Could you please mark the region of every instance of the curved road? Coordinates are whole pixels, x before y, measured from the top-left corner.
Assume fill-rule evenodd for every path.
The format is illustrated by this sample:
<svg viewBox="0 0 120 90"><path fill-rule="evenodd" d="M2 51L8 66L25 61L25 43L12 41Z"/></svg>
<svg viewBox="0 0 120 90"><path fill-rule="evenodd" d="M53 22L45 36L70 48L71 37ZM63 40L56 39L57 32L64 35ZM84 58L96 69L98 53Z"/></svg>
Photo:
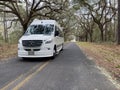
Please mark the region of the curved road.
<svg viewBox="0 0 120 90"><path fill-rule="evenodd" d="M0 90L117 90L113 84L102 74L100 70L96 68L94 63L86 58L86 57L75 43L70 43L66 45L65 44L64 50L53 60L48 59L50 58L39 59L35 59L23 60L20 58L16 58L12 59L7 62L0 62Z"/></svg>

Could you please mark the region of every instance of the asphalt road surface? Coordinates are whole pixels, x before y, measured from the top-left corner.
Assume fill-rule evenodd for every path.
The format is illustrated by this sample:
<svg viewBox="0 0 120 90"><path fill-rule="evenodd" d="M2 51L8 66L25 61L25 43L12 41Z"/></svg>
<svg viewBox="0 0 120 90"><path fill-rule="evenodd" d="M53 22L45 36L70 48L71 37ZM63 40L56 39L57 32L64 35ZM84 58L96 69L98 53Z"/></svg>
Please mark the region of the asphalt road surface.
<svg viewBox="0 0 120 90"><path fill-rule="evenodd" d="M65 44L64 50L53 60L49 59L51 58L35 59L23 60L20 58L16 58L12 59L7 62L0 62L0 90L117 90L115 86L102 74L100 70L96 68L94 63L86 58L86 57L75 43L70 43L66 45Z"/></svg>

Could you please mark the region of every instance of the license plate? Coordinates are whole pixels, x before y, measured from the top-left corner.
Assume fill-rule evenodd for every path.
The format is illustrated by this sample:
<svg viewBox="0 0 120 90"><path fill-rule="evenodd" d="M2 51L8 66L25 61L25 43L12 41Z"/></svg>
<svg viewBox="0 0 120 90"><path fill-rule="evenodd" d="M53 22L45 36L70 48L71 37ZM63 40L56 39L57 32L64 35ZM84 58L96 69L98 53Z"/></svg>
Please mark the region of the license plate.
<svg viewBox="0 0 120 90"><path fill-rule="evenodd" d="M28 51L28 55L34 55L34 51Z"/></svg>

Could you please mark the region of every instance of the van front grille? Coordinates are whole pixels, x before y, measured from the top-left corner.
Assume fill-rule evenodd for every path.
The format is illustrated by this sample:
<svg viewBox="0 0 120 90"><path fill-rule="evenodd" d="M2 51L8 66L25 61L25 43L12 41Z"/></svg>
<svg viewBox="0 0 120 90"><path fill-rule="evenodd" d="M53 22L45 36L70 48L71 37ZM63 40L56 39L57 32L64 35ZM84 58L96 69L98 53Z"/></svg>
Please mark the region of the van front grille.
<svg viewBox="0 0 120 90"><path fill-rule="evenodd" d="M26 51L33 51L31 50L36 51L40 51L40 49L23 49Z"/></svg>
<svg viewBox="0 0 120 90"><path fill-rule="evenodd" d="M22 45L25 47L40 47L42 44L42 40L22 40Z"/></svg>

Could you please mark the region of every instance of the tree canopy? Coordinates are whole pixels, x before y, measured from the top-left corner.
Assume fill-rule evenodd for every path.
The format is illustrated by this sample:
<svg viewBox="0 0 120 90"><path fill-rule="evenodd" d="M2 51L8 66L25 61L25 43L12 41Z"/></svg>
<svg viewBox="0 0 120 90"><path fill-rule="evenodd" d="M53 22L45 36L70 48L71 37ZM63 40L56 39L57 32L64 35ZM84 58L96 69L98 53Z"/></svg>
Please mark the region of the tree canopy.
<svg viewBox="0 0 120 90"><path fill-rule="evenodd" d="M89 41L93 42L100 41L104 42L108 41L120 43L120 36L119 31L120 31L119 27L120 25L118 25L118 29L116 28L117 26L117 19L119 22L119 18L117 18L117 10L118 12L118 17L120 16L119 13L119 8L116 7L119 6L117 3L119 0L21 0L23 1L17 0L0 0L0 12L4 12L8 14L9 16L12 15L14 16L13 20L17 20L20 22L24 32L25 32L28 26L35 18L44 19L52 19L56 20L60 23L63 28L66 39L67 38L71 35L75 35L77 38L77 40L85 41Z"/></svg>
<svg viewBox="0 0 120 90"><path fill-rule="evenodd" d="M46 17L51 18L51 14L55 13L59 13L60 14L63 9L65 2L67 2L67 0L59 0L59 2L57 1L56 3L56 0L34 0L28 1L30 0L25 0L24 2L20 2L17 0L18 1L14 0L1 0L0 2L0 6L3 8L0 8L0 12L2 12L9 13L15 15L13 16L17 18L14 19L18 19L23 27L24 32L25 31L29 24L34 18L39 17L37 18Z"/></svg>

